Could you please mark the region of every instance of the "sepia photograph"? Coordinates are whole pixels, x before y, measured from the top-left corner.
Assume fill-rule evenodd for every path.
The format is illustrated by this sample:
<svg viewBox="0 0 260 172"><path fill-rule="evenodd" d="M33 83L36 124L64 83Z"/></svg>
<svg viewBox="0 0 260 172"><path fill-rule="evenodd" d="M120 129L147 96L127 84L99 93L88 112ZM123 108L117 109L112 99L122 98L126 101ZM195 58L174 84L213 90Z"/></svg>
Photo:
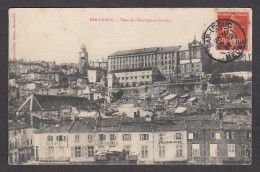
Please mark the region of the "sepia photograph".
<svg viewBox="0 0 260 172"><path fill-rule="evenodd" d="M250 165L252 161L252 22L252 10L248 8L9 8L8 105L8 165Z"/></svg>

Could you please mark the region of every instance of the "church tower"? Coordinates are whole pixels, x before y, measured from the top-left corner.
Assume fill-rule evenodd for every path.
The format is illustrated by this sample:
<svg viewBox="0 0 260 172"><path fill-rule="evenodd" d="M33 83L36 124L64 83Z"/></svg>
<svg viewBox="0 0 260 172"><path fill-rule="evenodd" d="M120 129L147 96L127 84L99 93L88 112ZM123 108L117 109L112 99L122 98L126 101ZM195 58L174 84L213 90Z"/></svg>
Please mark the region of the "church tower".
<svg viewBox="0 0 260 172"><path fill-rule="evenodd" d="M89 67L88 58L88 53L84 44L83 44L81 48L81 51L79 53L79 72L83 74L86 74L87 72L87 68Z"/></svg>
<svg viewBox="0 0 260 172"><path fill-rule="evenodd" d="M200 41L199 43L196 39L196 36L194 36L194 40L190 43L189 42L189 47L190 55L191 59L200 59L201 57L201 49L202 45Z"/></svg>

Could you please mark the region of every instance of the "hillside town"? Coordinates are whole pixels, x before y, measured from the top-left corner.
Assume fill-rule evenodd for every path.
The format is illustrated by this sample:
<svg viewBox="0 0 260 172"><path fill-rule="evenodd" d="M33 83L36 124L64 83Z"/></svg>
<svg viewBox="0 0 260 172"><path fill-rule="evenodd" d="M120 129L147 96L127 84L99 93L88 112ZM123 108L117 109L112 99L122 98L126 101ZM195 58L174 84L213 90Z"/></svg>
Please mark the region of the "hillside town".
<svg viewBox="0 0 260 172"><path fill-rule="evenodd" d="M60 164L64 165L107 164L111 165L120 164L167 164L176 165L189 164L194 165L251 164L252 154L252 84L251 57L247 54L230 63L220 64L212 59L206 52L201 42L195 38L186 45L177 45L165 47L150 47L128 50L119 50L98 61L92 61L85 45L79 48L79 53L75 52L75 63L60 63L41 61L9 60L8 105L8 130L9 134L8 155L9 164L41 164Z"/></svg>

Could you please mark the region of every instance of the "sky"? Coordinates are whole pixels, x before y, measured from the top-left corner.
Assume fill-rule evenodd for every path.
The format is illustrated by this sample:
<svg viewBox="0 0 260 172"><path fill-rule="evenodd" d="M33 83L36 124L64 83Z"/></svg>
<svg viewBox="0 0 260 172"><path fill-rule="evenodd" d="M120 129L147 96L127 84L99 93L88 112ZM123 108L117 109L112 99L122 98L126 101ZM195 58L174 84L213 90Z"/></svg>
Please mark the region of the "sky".
<svg viewBox="0 0 260 172"><path fill-rule="evenodd" d="M33 9L26 8L22 9L13 9L9 10L9 59L15 58L20 59L22 58L28 61L37 61L41 60L50 61L56 61L56 63L78 63L80 47L85 43L89 56L89 61L101 60L103 56L105 59L110 55L117 51L123 50L165 46L174 46L181 45L186 46L193 40L195 34L197 40L201 41L202 33L206 30L208 26L216 20L216 13L215 9L179 9L161 8L145 9L141 8L137 9L86 9L82 8L72 9L59 9L51 8ZM114 19L114 22L110 21L90 21L94 18L105 18ZM135 18L146 19L144 22L137 22ZM134 19L134 21L122 21L121 18L128 19ZM168 22L161 22L161 19L168 20ZM156 22L146 22L151 19Z"/></svg>

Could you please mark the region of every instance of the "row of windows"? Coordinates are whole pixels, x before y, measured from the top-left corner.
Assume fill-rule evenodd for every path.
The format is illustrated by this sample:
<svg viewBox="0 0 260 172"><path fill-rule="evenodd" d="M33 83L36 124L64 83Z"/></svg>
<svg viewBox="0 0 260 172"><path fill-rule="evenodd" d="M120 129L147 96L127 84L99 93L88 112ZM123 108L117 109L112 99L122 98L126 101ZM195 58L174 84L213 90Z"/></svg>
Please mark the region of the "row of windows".
<svg viewBox="0 0 260 172"><path fill-rule="evenodd" d="M251 149L250 145L242 145L242 157L251 157ZM216 157L220 156L218 154L218 145L216 144L210 144L210 157ZM235 149L236 151L235 147L235 144L228 144L227 150L228 156L229 157L234 157L236 156ZM199 152L199 149L198 150Z"/></svg>
<svg viewBox="0 0 260 172"><path fill-rule="evenodd" d="M115 61L119 62L123 61L123 62L127 61L125 62L130 61L128 62L140 60L144 61L144 60L148 61L153 60L157 60L157 56L155 55L142 55L140 56L123 57L113 58L112 57L111 62L117 62ZM174 56L173 53L167 53L166 54L162 54L158 55L161 56L161 59L165 59L172 58Z"/></svg>
<svg viewBox="0 0 260 172"><path fill-rule="evenodd" d="M125 63L121 65L122 64L118 65L120 64L111 64L111 69L116 69L114 68L120 69L131 68L142 67L157 66L155 65L160 64L170 69L170 68L174 69L174 62L171 63L170 60L168 64L167 61L163 62L165 61L161 61L161 63L154 62L144 63L134 64L136 63L132 64L125 64ZM169 65L169 66L166 65L170 64Z"/></svg>
<svg viewBox="0 0 260 172"><path fill-rule="evenodd" d="M233 132L226 132L225 134L225 138L228 139L235 139L235 133ZM217 139L215 140L221 139L221 134L219 133L210 133L211 139ZM123 134L122 136L122 140L125 141L131 141L131 134ZM140 134L140 141L150 140L149 139L149 134ZM188 139L197 139L198 137L198 133L188 133ZM174 136L176 140L180 140L183 139L183 134L181 133L176 133ZM60 136L56 136L56 141L66 141L66 136L58 135ZM251 132L246 132L244 133L244 137L245 139L249 139L252 137ZM99 134L98 137L100 141L106 140L106 135L104 134ZM115 134L110 134L109 136L109 140L116 140L117 138ZM75 142L79 142L80 140L80 135L75 135ZM47 136L47 140L48 142L52 142L53 140L53 136ZM91 142L93 141L93 135L88 135L88 141ZM164 133L160 133L159 136L160 140L163 140L164 138Z"/></svg>
<svg viewBox="0 0 260 172"><path fill-rule="evenodd" d="M14 130L13 133L15 137L17 134L25 134L25 130L21 129L22 130Z"/></svg>
<svg viewBox="0 0 260 172"><path fill-rule="evenodd" d="M132 80L133 79L137 79L139 77L135 76L130 76L132 77L120 77L122 78L118 77L118 79L124 80L128 80L128 79ZM142 79L146 78L149 79L150 78L149 74L148 76L142 76Z"/></svg>
<svg viewBox="0 0 260 172"><path fill-rule="evenodd" d="M128 64L128 63L131 64L135 64L140 63L145 64L150 66L151 64L154 65L152 64L157 64L157 61L152 61L154 60L150 61L151 60L147 61L148 60L144 61L143 58L141 61L137 61L137 60L130 62L132 61L124 61L124 59L121 63L121 61L111 61L111 65ZM175 62L175 60L170 60L168 61L167 59L163 60L163 59L159 61L166 63L165 64L169 63L167 64L174 64Z"/></svg>
<svg viewBox="0 0 260 172"><path fill-rule="evenodd" d="M71 157L85 157L89 158L90 157L94 157L94 146L80 147L82 146L78 146L74 147L71 147ZM217 157L219 156L218 151L218 145L216 144L210 144L209 147L209 156L212 157ZM227 147L227 151L228 157L236 157L236 145L234 144L228 144ZM200 149L200 145L198 144L192 144L191 151L192 149L192 157L200 157L201 150ZM242 157L251 157L251 149L250 145L242 145ZM174 157L179 158L183 157L183 145L181 144L176 144L176 153ZM148 158L149 156L149 151L148 146L141 146L141 158ZM158 153L159 158L163 158L165 157L166 147L165 145L159 145L159 149ZM48 148L47 157L49 158L53 158L54 156L54 146L49 146ZM127 146L123 148L128 151L130 151L130 147L128 144ZM103 150L104 148L103 146L98 149Z"/></svg>
<svg viewBox="0 0 260 172"><path fill-rule="evenodd" d="M225 138L228 139L235 139L235 132L226 132L225 134ZM219 133L211 133L210 135L211 139L221 139L221 134ZM188 133L188 139L197 139L198 137L198 133ZM243 138L246 139L250 139L252 136L251 132L244 132Z"/></svg>

